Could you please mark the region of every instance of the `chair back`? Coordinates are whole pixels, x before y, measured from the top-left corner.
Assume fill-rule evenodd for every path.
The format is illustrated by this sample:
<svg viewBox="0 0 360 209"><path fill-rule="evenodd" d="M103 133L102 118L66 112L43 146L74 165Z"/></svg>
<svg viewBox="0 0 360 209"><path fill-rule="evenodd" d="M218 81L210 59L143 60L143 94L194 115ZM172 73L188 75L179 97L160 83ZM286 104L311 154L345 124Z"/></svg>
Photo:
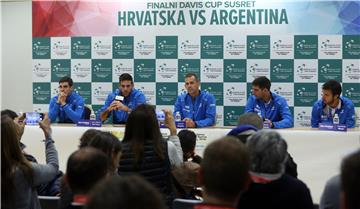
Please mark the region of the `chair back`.
<svg viewBox="0 0 360 209"><path fill-rule="evenodd" d="M85 106L84 107L84 119L89 120L90 118L91 113L91 109L89 107Z"/></svg>
<svg viewBox="0 0 360 209"><path fill-rule="evenodd" d="M56 196L38 196L39 201L42 209L57 209L60 201L60 197Z"/></svg>
<svg viewBox="0 0 360 209"><path fill-rule="evenodd" d="M176 199L174 199L173 204L173 209L193 209L193 206L197 204L202 203L202 201L200 200L183 199L178 198Z"/></svg>

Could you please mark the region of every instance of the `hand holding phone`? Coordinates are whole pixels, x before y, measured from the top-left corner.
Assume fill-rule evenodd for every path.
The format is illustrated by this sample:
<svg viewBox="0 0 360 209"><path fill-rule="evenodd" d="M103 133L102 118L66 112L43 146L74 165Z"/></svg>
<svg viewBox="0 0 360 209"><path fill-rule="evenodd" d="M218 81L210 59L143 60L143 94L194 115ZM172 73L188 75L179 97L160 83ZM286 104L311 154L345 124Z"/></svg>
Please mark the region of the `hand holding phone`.
<svg viewBox="0 0 360 209"><path fill-rule="evenodd" d="M26 125L38 125L40 121L44 118L44 114L43 113L33 112L29 112L25 113L25 121Z"/></svg>

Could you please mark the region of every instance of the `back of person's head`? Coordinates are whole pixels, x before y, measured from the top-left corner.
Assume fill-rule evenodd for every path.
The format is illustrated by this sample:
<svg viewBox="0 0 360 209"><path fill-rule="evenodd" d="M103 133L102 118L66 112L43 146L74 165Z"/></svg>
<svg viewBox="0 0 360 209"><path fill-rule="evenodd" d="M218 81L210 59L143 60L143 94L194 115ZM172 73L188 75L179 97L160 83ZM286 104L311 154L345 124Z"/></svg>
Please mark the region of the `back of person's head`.
<svg viewBox="0 0 360 209"><path fill-rule="evenodd" d="M89 144L91 140L96 134L101 133L101 131L96 129L88 129L88 130L84 132L82 136L81 135L79 142L80 140L79 148L82 148L88 146L88 144Z"/></svg>
<svg viewBox="0 0 360 209"><path fill-rule="evenodd" d="M60 84L61 83L67 82L71 88L73 85L73 81L69 76L65 76L61 78L58 83Z"/></svg>
<svg viewBox="0 0 360 209"><path fill-rule="evenodd" d="M119 78L119 83L121 83L123 81L131 81L131 83L133 83L133 79L131 75L127 73L124 73L120 75Z"/></svg>
<svg viewBox="0 0 360 209"><path fill-rule="evenodd" d="M252 112L248 112L250 113L245 113L239 116L238 121L238 126L241 125L251 125L257 128L258 130L263 129L263 121L261 117L257 114Z"/></svg>
<svg viewBox="0 0 360 209"><path fill-rule="evenodd" d="M14 119L18 117L18 114L15 112L11 110L7 109L1 111L1 116L6 115L10 117L10 118L14 120Z"/></svg>
<svg viewBox="0 0 360 209"><path fill-rule="evenodd" d="M275 131L265 130L261 130L250 137L247 142L247 146L250 154L250 159L251 163L250 170L255 173L278 174L283 174L285 170L285 163L288 157L287 150L287 145L286 141L282 138L280 134Z"/></svg>
<svg viewBox="0 0 360 209"><path fill-rule="evenodd" d="M179 137L182 149L184 153L191 152L193 152L195 148L196 144L196 135L193 131L185 129L183 129L178 133L178 137Z"/></svg>
<svg viewBox="0 0 360 209"><path fill-rule="evenodd" d="M109 168L111 171L115 171L118 165L118 162L112 162L114 161L114 157L118 155L121 151L121 143L119 139L112 134L108 132L98 132L90 141L88 144L88 147L93 147L97 149L102 151L108 158Z"/></svg>
<svg viewBox="0 0 360 209"><path fill-rule="evenodd" d="M19 169L23 171L24 177L31 183L32 181L33 171L29 163L25 158L21 150L19 142L19 135L18 128L13 119L6 115L2 115L1 118L1 188L3 192L1 194L2 203L6 203L10 204L15 198L14 194L15 190L14 178L15 172L14 174L15 169Z"/></svg>
<svg viewBox="0 0 360 209"><path fill-rule="evenodd" d="M271 87L271 82L268 78L264 76L260 76L253 80L252 85L252 86L256 86L260 88L261 89L267 89L269 92Z"/></svg>
<svg viewBox="0 0 360 209"><path fill-rule="evenodd" d="M123 140L124 143L131 143L133 149L135 153L135 159L138 163L142 159L143 155L145 141L149 140L153 143L156 153L162 160L163 158L162 150L160 146L160 140L162 137L154 108L150 105L145 104L141 104L132 111L128 117L125 129L125 132Z"/></svg>
<svg viewBox="0 0 360 209"><path fill-rule="evenodd" d="M228 136L213 142L206 147L201 165L201 169L200 173L202 182L204 186L205 195L228 201L235 201L239 196L240 192L244 190L249 179L249 156L245 145L233 137Z"/></svg>
<svg viewBox="0 0 360 209"><path fill-rule="evenodd" d="M359 209L360 207L360 200L359 196L360 192L360 149L353 153L344 159L341 166L341 186L343 194L343 202L344 208L342 209Z"/></svg>
<svg viewBox="0 0 360 209"><path fill-rule="evenodd" d="M80 149L71 154L67 162L66 179L68 183L69 187L74 194L87 194L96 183L107 175L108 171L108 157L101 151L91 147L86 147L81 149Z"/></svg>
<svg viewBox="0 0 360 209"><path fill-rule="evenodd" d="M338 95L338 98L341 94L342 90L341 84L338 81L334 80L329 80L323 84L322 87L323 90L328 90L332 92L333 96Z"/></svg>
<svg viewBox="0 0 360 209"><path fill-rule="evenodd" d="M162 199L161 195L157 189L140 176L113 176L100 182L94 189L91 193L89 199L86 209L100 209L98 208L107 209L144 209L142 208L151 209L166 209Z"/></svg>

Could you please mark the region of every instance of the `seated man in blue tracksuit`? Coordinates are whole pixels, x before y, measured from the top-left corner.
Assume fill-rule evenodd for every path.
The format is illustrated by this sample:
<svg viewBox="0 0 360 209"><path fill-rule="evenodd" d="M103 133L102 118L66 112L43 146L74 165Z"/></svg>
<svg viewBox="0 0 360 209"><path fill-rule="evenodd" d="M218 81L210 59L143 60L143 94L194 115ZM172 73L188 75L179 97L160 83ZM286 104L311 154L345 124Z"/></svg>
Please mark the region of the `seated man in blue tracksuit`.
<svg viewBox="0 0 360 209"><path fill-rule="evenodd" d="M289 128L293 127L293 117L291 113L288 105L285 99L281 96L271 92L270 90L271 84L270 80L264 76L262 76L255 79L252 83L252 91L253 95L248 100L245 108L245 112L254 112L258 114L265 121L270 124L270 127L279 129L282 128Z"/></svg>
<svg viewBox="0 0 360 209"><path fill-rule="evenodd" d="M213 126L216 122L216 102L215 97L211 94L207 92L199 90L200 82L196 74L188 73L185 77L185 87L188 93L178 96L176 101L174 109L174 115L176 115L176 112L179 112L182 120L186 122L186 127L191 128Z"/></svg>
<svg viewBox="0 0 360 209"><path fill-rule="evenodd" d="M59 94L51 99L49 107L49 111L48 115L52 123L54 122L65 123L76 123L84 117L84 99L80 95L73 91L73 81L70 77L66 76L61 78L59 82Z"/></svg>
<svg viewBox="0 0 360 209"><path fill-rule="evenodd" d="M319 123L327 123L332 124L334 115L338 113L339 120L339 124L346 124L348 128L355 128L355 110L353 102L349 99L345 97L340 96L342 91L340 83L335 80L330 80L323 84L322 89L322 99L318 100L313 106L312 111L311 122L311 126L314 128L319 127Z"/></svg>
<svg viewBox="0 0 360 209"><path fill-rule="evenodd" d="M112 120L113 124L122 124L126 123L129 113L139 105L146 103L145 95L140 91L134 88L133 78L129 73L124 73L119 76L119 87L116 91L109 94L106 100L104 105L98 112L98 118L104 121L112 114Z"/></svg>

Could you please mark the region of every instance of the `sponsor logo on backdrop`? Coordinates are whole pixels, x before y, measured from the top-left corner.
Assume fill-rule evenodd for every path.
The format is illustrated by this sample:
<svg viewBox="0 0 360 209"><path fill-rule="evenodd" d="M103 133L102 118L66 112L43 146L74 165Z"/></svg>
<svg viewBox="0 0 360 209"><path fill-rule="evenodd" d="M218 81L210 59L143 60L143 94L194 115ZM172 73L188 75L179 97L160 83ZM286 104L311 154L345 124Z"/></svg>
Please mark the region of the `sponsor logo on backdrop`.
<svg viewBox="0 0 360 209"><path fill-rule="evenodd" d="M243 83L224 83L224 105L227 106L236 106L240 105L241 106L245 105L246 101L246 85Z"/></svg>
<svg viewBox="0 0 360 209"><path fill-rule="evenodd" d="M341 49L342 51L341 44L341 36L321 36L320 34L319 39L319 57L320 59L327 58L342 58Z"/></svg>
<svg viewBox="0 0 360 209"><path fill-rule="evenodd" d="M270 78L272 82L293 82L294 78L293 67L294 65L293 60L271 60L271 74Z"/></svg>
<svg viewBox="0 0 360 209"><path fill-rule="evenodd" d="M109 37L104 37L100 38L96 37L93 37L92 44L93 44L92 47L93 51L92 53L93 58L112 58L112 39Z"/></svg>
<svg viewBox="0 0 360 209"><path fill-rule="evenodd" d="M294 104L294 84L292 83L272 83L271 87L271 91L275 93L284 97L287 102L289 106L293 106Z"/></svg>
<svg viewBox="0 0 360 209"><path fill-rule="evenodd" d="M222 59L223 57L223 36L201 36L201 58L204 59Z"/></svg>
<svg viewBox="0 0 360 209"><path fill-rule="evenodd" d="M112 60L110 59L93 59L92 62L92 81L95 82L111 82L112 80Z"/></svg>
<svg viewBox="0 0 360 209"><path fill-rule="evenodd" d="M359 60L343 60L343 82L348 82L353 83L360 82L360 64Z"/></svg>
<svg viewBox="0 0 360 209"><path fill-rule="evenodd" d="M237 126L237 121L240 115L243 114L244 108L245 107L237 107L229 106L225 106L224 109L224 126Z"/></svg>
<svg viewBox="0 0 360 209"><path fill-rule="evenodd" d="M199 44L192 41L188 39L184 39L186 40L180 42L180 50L179 50L181 55L186 56L197 56L195 55L199 54L200 49L200 45Z"/></svg>
<svg viewBox="0 0 360 209"><path fill-rule="evenodd" d="M295 83L294 93L295 95L295 106L313 106L314 102L316 102L318 97L317 92L318 91L316 83Z"/></svg>
<svg viewBox="0 0 360 209"><path fill-rule="evenodd" d="M77 59L77 58L84 59L90 59L91 57L91 37L72 37L71 40L71 57Z"/></svg>
<svg viewBox="0 0 360 209"><path fill-rule="evenodd" d="M129 73L127 74L133 75L133 60L129 59L113 59L113 64L112 62L113 69L112 74L113 72L113 82L119 82L119 76L124 73Z"/></svg>
<svg viewBox="0 0 360 209"><path fill-rule="evenodd" d="M37 81L46 82L50 81L51 69L50 65L50 61L48 60L33 60L33 67L32 69L33 73L33 77L34 81Z"/></svg>
<svg viewBox="0 0 360 209"><path fill-rule="evenodd" d="M33 103L36 104L49 104L50 100L50 83L33 83Z"/></svg>
<svg viewBox="0 0 360 209"><path fill-rule="evenodd" d="M173 58L174 59L178 57L177 55L178 49L178 41L177 36L157 36L156 39L156 58L165 59L169 59Z"/></svg>
<svg viewBox="0 0 360 209"><path fill-rule="evenodd" d="M268 60L253 60L249 59L251 60L247 60L247 82L251 82L258 77L263 76L267 76L265 77L270 78L270 61Z"/></svg>
<svg viewBox="0 0 360 209"><path fill-rule="evenodd" d="M319 76L318 78L319 82L326 82L327 80L334 79L340 82L341 82L342 78L342 61L340 60L319 60L318 62Z"/></svg>
<svg viewBox="0 0 360 209"><path fill-rule="evenodd" d="M200 60L198 59L181 59L179 60L178 61L178 82L184 82L185 76L188 73L192 73L196 74L200 79Z"/></svg>
<svg viewBox="0 0 360 209"><path fill-rule="evenodd" d="M343 92L344 96L350 98L356 107L360 107L360 83L343 83Z"/></svg>
<svg viewBox="0 0 360 209"><path fill-rule="evenodd" d="M272 44L271 49L271 58L287 58L292 59L293 57L293 53L294 49L293 44L293 37L291 36L280 37L278 36L272 36L271 39L272 40L271 43Z"/></svg>
<svg viewBox="0 0 360 209"><path fill-rule="evenodd" d="M295 51L294 56L295 54L295 59L317 59L318 57L318 39L316 35L306 35L302 36L300 35L294 37L294 41Z"/></svg>
<svg viewBox="0 0 360 209"><path fill-rule="evenodd" d="M91 83L75 83L74 86L74 91L78 94L84 99L84 103L87 104L91 104L91 95L92 97L91 90Z"/></svg>
<svg viewBox="0 0 360 209"><path fill-rule="evenodd" d="M156 81L159 82L177 82L178 79L177 78L178 73L177 72L177 60L156 60L156 66L157 70L156 75Z"/></svg>
<svg viewBox="0 0 360 209"><path fill-rule="evenodd" d="M70 49L70 38L67 37L63 38L59 38L53 37L55 38L51 38L51 46L52 44L51 51L51 58L53 59L60 58L65 59L69 59L71 55L70 54L71 50Z"/></svg>
<svg viewBox="0 0 360 209"><path fill-rule="evenodd" d="M113 58L119 58L128 59L132 59L134 56L134 38L130 36L128 37L113 37Z"/></svg>
<svg viewBox="0 0 360 209"><path fill-rule="evenodd" d="M215 97L216 101L216 105L223 105L224 92L223 91L223 83L201 83L201 88L203 91L211 93Z"/></svg>
<svg viewBox="0 0 360 209"><path fill-rule="evenodd" d="M62 77L66 76L70 76L71 70L70 64L70 60L51 60L52 73L51 74L51 80L52 82L56 82L60 80Z"/></svg>
<svg viewBox="0 0 360 209"><path fill-rule="evenodd" d="M247 36L247 58L250 59L269 59L270 57L270 36Z"/></svg>
<svg viewBox="0 0 360 209"><path fill-rule="evenodd" d="M134 63L134 67L135 71L134 78L135 82L155 82L155 60L153 59L144 59L140 60L135 60Z"/></svg>
<svg viewBox="0 0 360 209"><path fill-rule="evenodd" d="M50 59L50 38L33 38L32 43L33 60L34 59Z"/></svg>
<svg viewBox="0 0 360 209"><path fill-rule="evenodd" d="M156 90L155 83L143 83L137 82L139 83L135 83L136 88L142 92L145 95L146 101L147 104L151 104L155 105L156 103Z"/></svg>
<svg viewBox="0 0 360 209"><path fill-rule="evenodd" d="M112 84L110 83L93 83L91 84L92 94L92 100L91 98L92 104L99 105L103 105L106 100L107 97L110 92L112 92Z"/></svg>
<svg viewBox="0 0 360 209"><path fill-rule="evenodd" d="M297 82L318 82L318 65L317 60L295 60L294 63L294 73L295 73L294 77L294 81Z"/></svg>
<svg viewBox="0 0 360 209"><path fill-rule="evenodd" d="M178 91L177 87L177 83L157 83L156 86L157 97L156 98L156 104L161 105L174 105L176 100Z"/></svg>
<svg viewBox="0 0 360 209"><path fill-rule="evenodd" d="M201 60L201 80L207 82L213 81L222 82L223 80L223 61L221 60Z"/></svg>
<svg viewBox="0 0 360 209"><path fill-rule="evenodd" d="M294 113L294 117L295 127L311 127L311 107L295 107Z"/></svg>
<svg viewBox="0 0 360 209"><path fill-rule="evenodd" d="M360 35L343 35L343 59L360 59Z"/></svg>
<svg viewBox="0 0 360 209"><path fill-rule="evenodd" d="M225 42L225 54L229 56L242 56L246 51L246 44L244 43L240 43L240 41L238 40L232 39Z"/></svg>
<svg viewBox="0 0 360 209"><path fill-rule="evenodd" d="M224 72L224 81L227 82L246 82L246 60L241 60L235 59L237 60L228 59L226 60L224 60L224 68L223 66Z"/></svg>
<svg viewBox="0 0 360 209"><path fill-rule="evenodd" d="M91 64L90 60L73 60L75 59L71 60L71 75L72 79L76 82L87 82L91 81Z"/></svg>

